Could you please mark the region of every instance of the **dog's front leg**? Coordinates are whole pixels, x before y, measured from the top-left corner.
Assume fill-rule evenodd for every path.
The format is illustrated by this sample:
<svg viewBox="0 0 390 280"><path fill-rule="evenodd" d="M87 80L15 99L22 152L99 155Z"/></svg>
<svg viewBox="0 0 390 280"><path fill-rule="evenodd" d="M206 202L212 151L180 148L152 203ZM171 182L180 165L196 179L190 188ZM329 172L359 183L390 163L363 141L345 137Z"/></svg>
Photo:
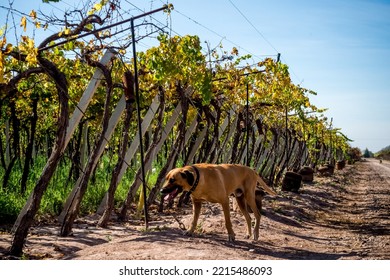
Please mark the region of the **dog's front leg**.
<svg viewBox="0 0 390 280"><path fill-rule="evenodd" d="M201 209L202 203L202 202L203 201L199 200L192 199L193 205L193 219L191 225L189 229L186 233L186 235L192 235L196 228L197 224Z"/></svg>
<svg viewBox="0 0 390 280"><path fill-rule="evenodd" d="M232 225L230 217L230 211L229 200L228 198L222 203L221 204L223 209L225 220L225 224L228 232L228 236L229 242L231 242L235 241L235 234L232 228Z"/></svg>

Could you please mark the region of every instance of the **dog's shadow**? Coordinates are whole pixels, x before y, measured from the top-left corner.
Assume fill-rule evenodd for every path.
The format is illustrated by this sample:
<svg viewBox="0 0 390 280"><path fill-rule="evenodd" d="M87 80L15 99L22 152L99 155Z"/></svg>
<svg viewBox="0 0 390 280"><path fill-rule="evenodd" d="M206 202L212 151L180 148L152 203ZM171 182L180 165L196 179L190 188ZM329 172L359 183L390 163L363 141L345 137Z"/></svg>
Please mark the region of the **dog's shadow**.
<svg viewBox="0 0 390 280"><path fill-rule="evenodd" d="M204 247L211 246L209 247L222 246L235 251L240 251L240 255L242 255L242 259L274 259L297 260L336 260L342 258L357 256L356 252L345 252L341 253L321 252L310 251L309 249L276 245L271 242L261 240L261 236L258 241L254 241L251 239L246 239L243 237L236 236L236 240L233 242L228 241L225 234L209 233L195 234L191 236L186 236L182 230L176 229L167 229L162 235L167 238L166 242L172 242L172 238L176 238L186 242L190 242L193 243L197 239L197 243L202 242ZM159 241L163 241L160 238Z"/></svg>
<svg viewBox="0 0 390 280"><path fill-rule="evenodd" d="M296 260L335 260L344 258L353 257L359 255L355 252L345 252L341 253L321 252L310 251L310 249L282 246L273 244L272 242L262 241L261 237L257 242L250 239L237 239L233 242L229 242L224 236L212 233L207 233L197 237L207 244L208 243L213 244L218 243L223 246L233 250L240 250L243 254L243 259L273 259Z"/></svg>

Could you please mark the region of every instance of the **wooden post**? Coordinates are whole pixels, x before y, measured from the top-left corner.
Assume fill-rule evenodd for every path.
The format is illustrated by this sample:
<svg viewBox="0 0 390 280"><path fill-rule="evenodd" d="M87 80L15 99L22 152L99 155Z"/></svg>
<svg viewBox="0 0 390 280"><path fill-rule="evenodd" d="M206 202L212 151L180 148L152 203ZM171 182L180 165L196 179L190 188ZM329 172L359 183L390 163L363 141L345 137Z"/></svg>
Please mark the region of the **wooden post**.
<svg viewBox="0 0 390 280"><path fill-rule="evenodd" d="M181 104L179 103L173 113L169 121L163 131L163 133L160 140L152 152L152 154L157 153L159 152L162 146L169 134L177 120L181 112ZM150 156L145 163L145 172L149 172L151 170L154 157ZM134 187L131 191L131 195L134 197L140 186L142 182L136 178L135 179L136 181ZM147 200L146 197L145 195L145 200Z"/></svg>
<svg viewBox="0 0 390 280"><path fill-rule="evenodd" d="M127 169L137 150L139 146L139 142L140 138L138 132L135 137L127 151L125 156L124 163L119 173L117 183L119 184ZM142 127L142 136L144 135L150 126L153 119L160 103L157 95L156 95L143 119L141 127ZM108 194L107 191L99 206L97 212L98 214L102 214L104 211L104 206L108 198Z"/></svg>
<svg viewBox="0 0 390 280"><path fill-rule="evenodd" d="M80 150L80 161L81 169L84 170L86 162L87 162L88 154L88 132L88 121L86 121L83 126L82 129L81 145Z"/></svg>
<svg viewBox="0 0 390 280"><path fill-rule="evenodd" d="M110 118L107 130L105 134L103 144L99 148L97 157L93 164L95 168L96 164L97 166L98 161L103 153L105 147L112 135L120 119L120 117L124 110L125 106L125 98L126 97L122 96L117 105L111 117ZM59 223L64 223L64 218L71 205L77 194L81 180L83 174L81 174L74 186L71 193L68 197L64 207L61 213L58 218Z"/></svg>
<svg viewBox="0 0 390 280"><path fill-rule="evenodd" d="M232 108L228 113L222 124L219 128L219 136L221 137L227 128L229 124L229 118L233 113L234 115L234 111ZM216 163L217 162L222 150L223 150L223 144L220 148L220 151L217 151L217 155L214 158L212 162L212 163ZM215 139L212 145L212 149L210 150L213 150L216 144L216 141L220 141L220 139ZM227 140L230 138L224 138ZM228 137L229 137L229 135L225 136ZM226 141L223 143L226 144Z"/></svg>
<svg viewBox="0 0 390 280"><path fill-rule="evenodd" d="M118 183L119 183L125 172L128 166L128 164L133 158L139 146L140 142L139 139L140 141L139 130L127 151L125 157L125 163L122 168L118 177ZM142 127L141 132L142 130L142 138L148 129L154 117L160 103L157 95L153 100L152 104L150 106L148 111L145 115L143 119L141 127Z"/></svg>
<svg viewBox="0 0 390 280"><path fill-rule="evenodd" d="M226 137L228 138L226 139L230 139L233 134L235 129L237 126L238 118L236 117L232 123L231 122L229 133ZM230 148L228 152L226 152L223 156L223 162L226 163L227 159L230 159L232 154L232 148Z"/></svg>
<svg viewBox="0 0 390 280"><path fill-rule="evenodd" d="M10 152L10 130L9 119L7 119L6 122L6 128L5 132L6 136L6 144L5 161L6 167L8 167L10 163L10 157L11 159Z"/></svg>
<svg viewBox="0 0 390 280"><path fill-rule="evenodd" d="M65 150L76 128L84 114L93 96L103 77L103 73L98 67L94 73L92 78L89 83L81 98L74 111L72 116L69 121L69 125L67 129L64 148L63 149ZM110 63L112 58L114 54L111 50L107 50L100 61L101 64L106 65Z"/></svg>

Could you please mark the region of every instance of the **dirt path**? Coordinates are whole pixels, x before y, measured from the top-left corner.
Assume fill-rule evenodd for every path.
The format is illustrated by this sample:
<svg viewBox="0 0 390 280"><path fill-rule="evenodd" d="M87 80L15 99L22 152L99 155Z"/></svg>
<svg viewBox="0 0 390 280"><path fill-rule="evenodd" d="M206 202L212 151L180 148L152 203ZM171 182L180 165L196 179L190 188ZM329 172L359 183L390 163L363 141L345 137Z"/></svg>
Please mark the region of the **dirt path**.
<svg viewBox="0 0 390 280"><path fill-rule="evenodd" d="M25 251L27 258L64 259L390 259L390 162L365 161L335 172L333 177L315 177L314 183L303 185L300 194L282 193L277 197L266 197L263 206L263 214L260 230L260 240L256 242L244 239L245 222L240 213L232 212L232 220L236 234L236 242L232 244L228 242L222 214L219 206L208 204L203 207L198 229L198 235L194 237L183 236L179 222L189 225L192 209L188 207L179 211L167 211L174 213L176 218L170 213L159 215L153 212L149 230L145 231L141 222L132 221L126 224L111 223L109 230L94 227L95 219L91 217L78 220L72 237L63 238L57 237L58 225L45 225L32 228ZM11 236L6 231L0 234L0 258L7 258L4 253L10 244Z"/></svg>

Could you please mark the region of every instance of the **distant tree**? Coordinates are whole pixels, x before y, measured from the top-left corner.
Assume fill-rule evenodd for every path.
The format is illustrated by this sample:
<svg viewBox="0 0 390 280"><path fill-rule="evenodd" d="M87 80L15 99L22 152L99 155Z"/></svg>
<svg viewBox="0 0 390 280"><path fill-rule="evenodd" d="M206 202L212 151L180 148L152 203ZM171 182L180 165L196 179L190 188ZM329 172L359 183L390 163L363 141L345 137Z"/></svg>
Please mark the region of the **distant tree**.
<svg viewBox="0 0 390 280"><path fill-rule="evenodd" d="M42 0L43 3L56 2L60 2L60 0Z"/></svg>
<svg viewBox="0 0 390 280"><path fill-rule="evenodd" d="M364 151L363 156L365 158L370 158L374 156L374 154L370 151L369 151L367 147Z"/></svg>

